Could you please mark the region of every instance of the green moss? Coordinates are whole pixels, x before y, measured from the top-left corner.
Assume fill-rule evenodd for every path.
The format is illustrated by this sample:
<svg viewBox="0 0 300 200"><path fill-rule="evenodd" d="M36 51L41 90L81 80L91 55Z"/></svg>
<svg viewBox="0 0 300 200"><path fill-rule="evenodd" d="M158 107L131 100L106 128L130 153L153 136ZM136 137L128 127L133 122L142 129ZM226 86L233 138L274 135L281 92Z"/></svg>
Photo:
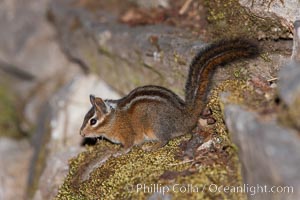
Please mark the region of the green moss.
<svg viewBox="0 0 300 200"><path fill-rule="evenodd" d="M205 4L208 10L208 14L207 18L211 25L209 29L212 34L216 39L221 38L244 36L247 38L259 38L257 39L266 38L276 39L281 38L288 38L290 34L290 30L286 27L282 26L279 19L273 18L262 18L255 15L250 12L246 9L240 6L238 0L216 0L212 1L208 0L205 0Z"/></svg>
<svg viewBox="0 0 300 200"><path fill-rule="evenodd" d="M187 64L186 60L178 53L176 52L173 53L174 58L174 62L180 64L178 65L182 65L186 66Z"/></svg>
<svg viewBox="0 0 300 200"><path fill-rule="evenodd" d="M266 62L271 62L272 61L270 57L269 58L269 53L265 52L267 53L264 53L260 54L260 57Z"/></svg>
<svg viewBox="0 0 300 200"><path fill-rule="evenodd" d="M7 88L8 87L0 86L0 112L1 110L0 119L0 137L3 136L16 138L20 138L22 135L18 127L19 122L17 112L16 104L14 96Z"/></svg>
<svg viewBox="0 0 300 200"><path fill-rule="evenodd" d="M187 166L184 164L180 164L180 160L175 159L175 153L178 149L179 142L186 137L174 140L164 147L154 152L148 152L143 150L139 147L134 147L129 153L121 155L117 157L111 157L102 165L91 172L88 179L81 182L85 173L86 167L98 157L104 156L103 152L107 152L107 148L112 153L120 147L117 145L113 145L108 142L101 141L94 147L90 147L87 151L82 153L75 159L70 162L70 172L64 184L61 188L57 198L62 199L70 197L76 199L95 199L100 198L111 199L130 198L133 194L128 192L127 187L139 183L143 183L156 182L161 174L167 169L176 171L184 169Z"/></svg>

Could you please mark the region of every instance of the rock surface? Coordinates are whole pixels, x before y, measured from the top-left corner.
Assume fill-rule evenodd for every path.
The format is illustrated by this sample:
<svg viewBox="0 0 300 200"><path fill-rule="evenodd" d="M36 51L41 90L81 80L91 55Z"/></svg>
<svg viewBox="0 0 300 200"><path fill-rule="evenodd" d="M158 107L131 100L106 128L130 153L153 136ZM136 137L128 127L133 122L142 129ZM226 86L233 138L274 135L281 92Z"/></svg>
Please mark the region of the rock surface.
<svg viewBox="0 0 300 200"><path fill-rule="evenodd" d="M299 173L300 157L300 152L299 137L296 132L279 126L275 121L269 121L261 119L255 114L253 112L249 112L236 105L227 105L224 111L226 124L232 134L233 142L237 144L239 148L239 156L243 163L245 182L251 186L255 186L258 184L261 186L267 185L267 189L266 192L257 193L254 198L265 199L297 199L300 195L300 177ZM272 186L289 187L293 186L293 190L282 192L270 192ZM251 200L251 194L248 193L248 196Z"/></svg>
<svg viewBox="0 0 300 200"><path fill-rule="evenodd" d="M297 98L300 98L300 78L299 80L300 74L300 62L299 62L292 60L288 60L284 65L281 70L279 74L280 80L279 90L280 96L286 104L290 106L295 102Z"/></svg>
<svg viewBox="0 0 300 200"><path fill-rule="evenodd" d="M274 15L282 19L282 24L291 28L294 26L292 25L295 21L300 19L300 2L296 0L287 0L289 1L283 0L252 0L239 0L239 3L244 6L248 8L252 12L261 17L265 18L270 17L274 17Z"/></svg>
<svg viewBox="0 0 300 200"><path fill-rule="evenodd" d="M48 0L35 1L35 0L24 1L20 0L4 0L0 2L0 24L1 28L0 39L0 45L1 105L5 98L9 99L9 104L3 104L5 110L1 108L1 121L5 115L7 122L13 121L15 123L1 123L1 134L11 132L12 129L18 137L25 137L20 132L24 133L28 136L32 134L32 130L36 128L36 132L42 135L35 135L36 140L29 146L30 141L11 141L1 137L0 149L4 151L0 153L1 159L1 190L0 199L23 199L27 194L28 176L33 177L34 172L37 168L41 171L44 165L36 162L43 151L43 149L46 145L45 139L47 135L47 124L39 123L45 121L50 113L44 115L48 110L47 102L51 97L55 91L71 79L76 74L82 73L80 69L77 65L70 62L62 52L56 40L55 32L53 28L47 21L46 16L46 12L48 5ZM10 118L6 118L9 116L10 106L13 113ZM28 182L32 183L30 177Z"/></svg>
<svg viewBox="0 0 300 200"><path fill-rule="evenodd" d="M4 138L0 138L0 156L1 160L0 167L0 199L7 200L24 199L26 196L26 192L28 173L31 158L33 150L28 141L23 139L18 141L11 139L2 137Z"/></svg>
<svg viewBox="0 0 300 200"><path fill-rule="evenodd" d="M177 92L182 92L184 84L184 78L187 72L187 65L196 52L204 43L195 38L195 36L174 27L158 25L141 26L131 27L126 24L120 24L115 16L99 10L97 15L82 7L72 7L76 1L53 1L51 5L51 11L52 19L59 32L61 43L66 53L82 63L91 71L97 73L100 77L119 91L126 93L138 85L154 84L159 85L169 86Z"/></svg>
<svg viewBox="0 0 300 200"><path fill-rule="evenodd" d="M270 114L261 114L261 116L257 113L247 111L239 106L227 104L223 101L226 104L224 109L225 116L225 121L228 128L232 135L233 140L239 148L239 156L243 164L243 171L245 182L251 186L258 185L267 187L260 193L255 195L255 198L266 199L297 199L300 195L300 177L298 172L300 163L300 137L299 139L300 121L299 111L300 103L300 83L299 79L300 73L300 60L298 59L300 54L300 25L298 20L295 24L293 53L290 59L283 62L282 67L279 73L279 80L278 87L279 97L284 101L279 109L274 106L269 109ZM286 188L285 190L278 189L284 192L272 191L271 187ZM281 122L291 128L284 127ZM290 129L296 127L299 131ZM248 195L249 199L251 199L252 194ZM279 100L276 104L280 104Z"/></svg>
<svg viewBox="0 0 300 200"><path fill-rule="evenodd" d="M294 23L294 27L295 25L293 51L291 58L284 63L283 64L282 68L279 73L280 82L279 87L279 94L282 99L287 106L282 115L282 121L286 124L292 125L300 131L300 78L299 80L300 74L300 19Z"/></svg>
<svg viewBox="0 0 300 200"><path fill-rule="evenodd" d="M17 98L21 99L21 107L23 107L24 117L27 123L22 126L25 130L30 130L37 120L37 116L42 105L60 85L67 81L80 71L78 67L70 62L62 52L55 38L55 32L53 28L47 21L46 16L46 12L49 0L34 1L8 0L0 1L0 26L6 28L0 34L0 64L6 63L9 64L10 72L5 71L4 76L7 76L5 84L10 88L15 91ZM19 71L31 75L33 79L23 79L15 75Z"/></svg>
<svg viewBox="0 0 300 200"><path fill-rule="evenodd" d="M50 12L50 18L58 30L61 44L66 53L71 57L84 65L87 69L97 74L110 85L114 87L119 93L125 94L136 87L142 85L152 84L165 86L183 97L185 80L187 75L188 66L191 60L197 51L205 45L198 36L175 26L157 24L140 26L131 26L125 23L120 23L118 14L113 14L99 8L95 14L89 7L78 4L76 0L68 0L60 1L56 0L51 3ZM278 54L268 54L264 60L262 59L247 69L244 73L254 74L258 74L266 79L274 77L280 62ZM223 70L221 68L214 78L219 81L229 79L233 72L229 69ZM273 51L278 49L278 45L282 48L290 48L290 43L288 42L272 46ZM259 69L254 65L260 65Z"/></svg>

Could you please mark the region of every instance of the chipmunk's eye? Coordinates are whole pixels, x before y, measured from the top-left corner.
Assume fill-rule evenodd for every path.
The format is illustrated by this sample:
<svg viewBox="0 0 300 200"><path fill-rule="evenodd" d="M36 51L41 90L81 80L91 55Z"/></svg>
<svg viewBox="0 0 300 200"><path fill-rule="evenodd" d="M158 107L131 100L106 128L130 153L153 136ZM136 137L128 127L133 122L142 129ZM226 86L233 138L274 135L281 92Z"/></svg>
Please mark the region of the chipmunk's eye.
<svg viewBox="0 0 300 200"><path fill-rule="evenodd" d="M94 118L90 120L90 125L95 125L97 122L98 121Z"/></svg>

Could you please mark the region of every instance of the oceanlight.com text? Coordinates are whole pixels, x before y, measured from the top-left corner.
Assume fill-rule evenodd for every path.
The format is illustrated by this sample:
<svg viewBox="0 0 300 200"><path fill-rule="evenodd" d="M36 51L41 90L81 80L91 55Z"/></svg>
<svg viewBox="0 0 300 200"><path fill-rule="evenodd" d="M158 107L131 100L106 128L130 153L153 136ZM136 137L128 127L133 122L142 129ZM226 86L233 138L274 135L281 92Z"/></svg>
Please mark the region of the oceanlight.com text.
<svg viewBox="0 0 300 200"><path fill-rule="evenodd" d="M185 184L161 185L163 184L144 184L140 183L135 185L127 185L126 188L129 192L160 193L164 195L168 193L197 193L201 192L220 193L246 193L251 195L255 195L258 193L285 193L289 194L294 192L294 188L291 186L280 186L258 185L260 184L254 185L245 184L238 186L231 186L212 184L203 185Z"/></svg>

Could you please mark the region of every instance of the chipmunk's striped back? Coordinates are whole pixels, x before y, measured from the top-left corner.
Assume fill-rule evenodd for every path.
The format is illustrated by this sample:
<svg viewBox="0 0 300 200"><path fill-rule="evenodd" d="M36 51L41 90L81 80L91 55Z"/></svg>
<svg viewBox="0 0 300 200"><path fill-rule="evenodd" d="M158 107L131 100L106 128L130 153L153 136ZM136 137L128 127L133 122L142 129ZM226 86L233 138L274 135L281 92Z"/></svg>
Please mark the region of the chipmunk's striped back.
<svg viewBox="0 0 300 200"><path fill-rule="evenodd" d="M156 100L165 102L170 103L175 106L179 109L183 109L185 105L184 101L177 95L171 91L163 87L159 86L151 85L146 85L148 86L139 87L130 92L130 93L121 99L116 101L117 100L108 100L108 102L115 103L117 103L118 107L118 109L126 109L130 108L130 106L138 102L139 101L143 101L147 99L152 100Z"/></svg>

